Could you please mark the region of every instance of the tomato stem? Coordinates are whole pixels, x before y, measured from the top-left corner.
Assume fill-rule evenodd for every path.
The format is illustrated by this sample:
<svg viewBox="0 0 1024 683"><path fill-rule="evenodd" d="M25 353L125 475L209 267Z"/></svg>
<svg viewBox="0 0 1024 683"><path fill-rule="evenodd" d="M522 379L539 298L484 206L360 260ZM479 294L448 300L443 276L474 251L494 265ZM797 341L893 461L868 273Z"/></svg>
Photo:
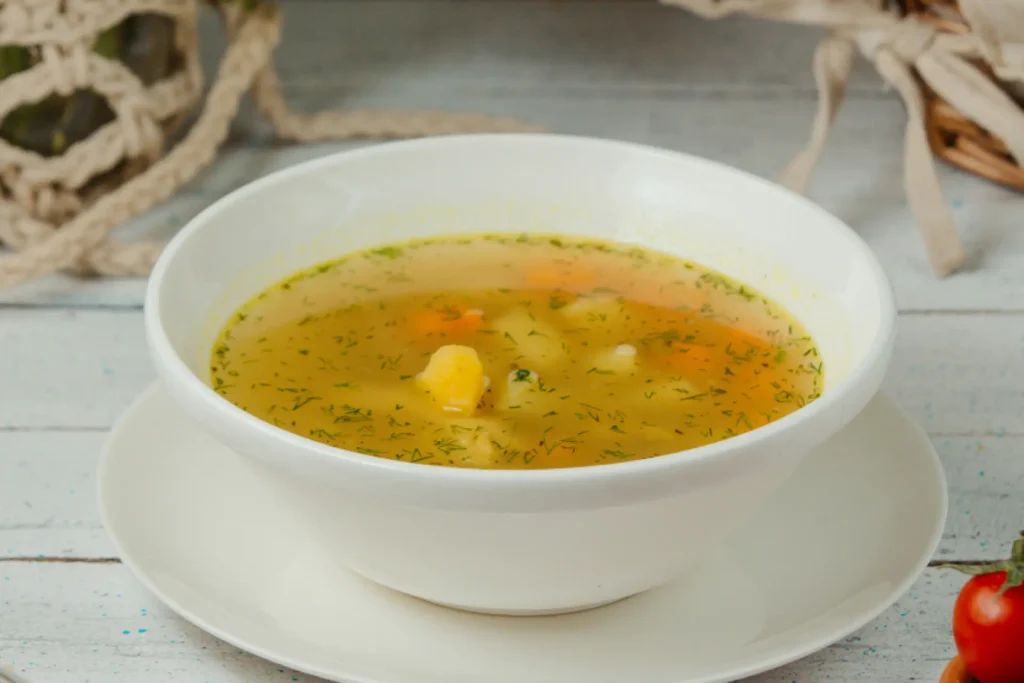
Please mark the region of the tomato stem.
<svg viewBox="0 0 1024 683"><path fill-rule="evenodd" d="M1007 561L997 561L986 563L945 563L933 565L938 568L952 569L971 576L980 576L1000 572L1008 572L1011 563Z"/></svg>
<svg viewBox="0 0 1024 683"><path fill-rule="evenodd" d="M1020 531L1020 537L1013 543L1010 561L1017 562L1024 562L1024 531Z"/></svg>
<svg viewBox="0 0 1024 683"><path fill-rule="evenodd" d="M978 576L1001 572L1006 572L1006 579L997 593L1000 597L1009 590L1024 585L1024 531L1021 531L1019 537L1013 544L1010 558L1007 560L983 563L944 563L935 566L942 568L952 569L968 575Z"/></svg>

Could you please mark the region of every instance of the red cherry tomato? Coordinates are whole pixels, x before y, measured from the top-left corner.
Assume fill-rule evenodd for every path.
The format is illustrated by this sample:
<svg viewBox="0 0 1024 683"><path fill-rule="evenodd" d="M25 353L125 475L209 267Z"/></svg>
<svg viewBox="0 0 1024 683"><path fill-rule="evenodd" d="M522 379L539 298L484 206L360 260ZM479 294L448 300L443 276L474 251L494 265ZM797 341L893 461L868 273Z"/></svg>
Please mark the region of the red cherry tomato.
<svg viewBox="0 0 1024 683"><path fill-rule="evenodd" d="M1000 596L999 591L1006 580L1006 571L973 577L961 590L954 609L953 633L957 648L968 671L983 683L1024 683L1024 587L1010 588Z"/></svg>
<svg viewBox="0 0 1024 683"><path fill-rule="evenodd" d="M1008 561L983 565L954 567L974 575L961 590L954 607L953 634L961 658L968 672L981 683L1024 683L1024 584L1024 532L1014 546L1013 557Z"/></svg>

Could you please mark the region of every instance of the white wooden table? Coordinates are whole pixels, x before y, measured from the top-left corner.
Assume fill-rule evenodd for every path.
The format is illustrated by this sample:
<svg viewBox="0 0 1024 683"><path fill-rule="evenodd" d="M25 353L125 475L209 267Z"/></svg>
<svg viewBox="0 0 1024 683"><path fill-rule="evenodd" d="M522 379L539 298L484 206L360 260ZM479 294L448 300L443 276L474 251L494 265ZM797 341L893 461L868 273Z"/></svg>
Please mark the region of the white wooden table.
<svg viewBox="0 0 1024 683"><path fill-rule="evenodd" d="M632 140L693 152L769 177L805 142L815 97L809 62L816 32L740 19L708 24L675 9L625 0L448 2L424 0L293 0L286 5L286 32L278 60L289 97L299 106L423 106L516 116L560 131ZM0 293L0 671L13 670L30 683L260 682L308 680L211 638L170 613L137 584L117 559L95 511L94 472L100 445L111 422L154 377L144 349L141 309L143 281L82 281L56 277ZM900 188L903 107L862 67L851 84L847 101L809 194L855 227L876 250L896 288L900 308L899 339L886 390L927 428L950 476L951 510L937 560L997 558L1024 522L1024 198L946 168L942 182L970 254L971 270L942 282L933 278ZM953 652L948 618L961 576L931 568L901 601L859 633L803 661L753 679L759 683L863 680L878 683L934 681ZM290 147L275 145L265 125L247 111L220 160L170 202L128 226L123 235L166 238L214 198L268 171L359 143ZM214 24L208 26L211 65L219 43Z"/></svg>

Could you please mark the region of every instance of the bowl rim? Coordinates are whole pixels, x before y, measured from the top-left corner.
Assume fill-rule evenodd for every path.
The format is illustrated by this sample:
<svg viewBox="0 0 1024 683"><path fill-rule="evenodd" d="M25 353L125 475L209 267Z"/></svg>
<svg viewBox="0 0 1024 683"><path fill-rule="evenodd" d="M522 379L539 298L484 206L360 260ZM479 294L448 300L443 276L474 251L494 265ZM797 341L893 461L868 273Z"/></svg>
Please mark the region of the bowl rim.
<svg viewBox="0 0 1024 683"><path fill-rule="evenodd" d="M252 436L278 443L280 448L381 475L419 478L456 486L481 484L515 486L535 484L552 485L562 483L597 484L626 477L646 477L674 469L729 459L759 443L772 441L841 407L880 363L886 363L895 337L896 305L891 284L874 252L850 226L808 198L762 177L704 157L645 144L576 135L541 133L495 133L448 135L409 140L392 141L336 152L288 166L248 183L224 195L198 213L169 241L154 267L147 285L144 303L144 320L148 346L161 372L174 377L193 399L192 410L218 414ZM515 470L430 466L376 457L336 447L284 430L245 411L221 396L191 370L171 344L162 322L161 297L167 271L191 236L216 225L217 216L226 208L272 188L280 182L324 168L384 155L401 155L407 151L468 145L528 143L542 146L577 145L645 155L655 159L704 166L710 172L770 191L785 201L801 204L819 218L822 230L832 230L849 243L850 252L866 266L878 292L879 328L864 354L835 386L811 403L771 423L728 439L685 450L639 460L578 467ZM850 420L859 410L845 417Z"/></svg>

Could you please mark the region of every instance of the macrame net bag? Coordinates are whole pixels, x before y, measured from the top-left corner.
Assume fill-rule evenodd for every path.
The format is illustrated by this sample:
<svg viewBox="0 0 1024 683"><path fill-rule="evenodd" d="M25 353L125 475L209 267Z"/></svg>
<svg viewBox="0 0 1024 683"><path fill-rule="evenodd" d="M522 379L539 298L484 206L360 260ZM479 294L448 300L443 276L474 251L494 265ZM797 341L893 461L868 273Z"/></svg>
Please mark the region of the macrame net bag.
<svg viewBox="0 0 1024 683"><path fill-rule="evenodd" d="M118 243L107 238L115 227L166 199L213 160L247 91L280 138L298 143L361 137L396 138L456 133L525 131L531 128L511 120L439 112L358 110L301 115L288 109L272 64L272 52L280 38L280 11L268 4L245 10L232 1L219 6L229 43L203 106L191 125L171 147L168 139L195 113L205 87L198 55L197 20L201 0L0 0L0 46L25 46L35 55L32 66L0 80L0 123L20 109L53 98L91 97L110 109L109 121L63 148L62 140L54 139L47 154L0 138L0 242L9 252L0 256L0 288L62 270L76 273L123 276L148 274L162 247L156 243ZM136 15L167 17L172 23L173 58L168 73L148 84L121 61L103 56L97 46L111 28Z"/></svg>

